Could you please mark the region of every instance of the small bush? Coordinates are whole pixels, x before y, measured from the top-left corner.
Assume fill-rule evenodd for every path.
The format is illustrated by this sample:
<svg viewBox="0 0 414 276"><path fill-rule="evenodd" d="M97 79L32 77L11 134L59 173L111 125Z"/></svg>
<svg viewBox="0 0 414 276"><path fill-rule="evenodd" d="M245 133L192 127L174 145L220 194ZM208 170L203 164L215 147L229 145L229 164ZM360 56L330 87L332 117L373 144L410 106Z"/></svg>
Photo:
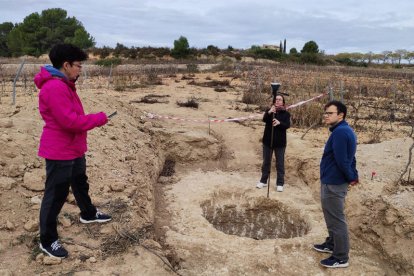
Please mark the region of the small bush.
<svg viewBox="0 0 414 276"><path fill-rule="evenodd" d="M177 101L177 105L181 107L188 107L198 109L199 105L198 101L193 97L189 99L185 102L181 102Z"/></svg>
<svg viewBox="0 0 414 276"><path fill-rule="evenodd" d="M318 102L314 103L301 106L298 107L290 110L292 123L294 125L297 127L302 127L321 126L322 124L322 120L324 109L322 104Z"/></svg>
<svg viewBox="0 0 414 276"><path fill-rule="evenodd" d="M114 66L122 64L122 60L119 58L115 58L115 57L113 58L101 59L95 62L95 65L97 65L105 67L110 67L111 65L115 65Z"/></svg>
<svg viewBox="0 0 414 276"><path fill-rule="evenodd" d="M187 64L187 69L188 73L195 73L199 72L198 65L196 64Z"/></svg>

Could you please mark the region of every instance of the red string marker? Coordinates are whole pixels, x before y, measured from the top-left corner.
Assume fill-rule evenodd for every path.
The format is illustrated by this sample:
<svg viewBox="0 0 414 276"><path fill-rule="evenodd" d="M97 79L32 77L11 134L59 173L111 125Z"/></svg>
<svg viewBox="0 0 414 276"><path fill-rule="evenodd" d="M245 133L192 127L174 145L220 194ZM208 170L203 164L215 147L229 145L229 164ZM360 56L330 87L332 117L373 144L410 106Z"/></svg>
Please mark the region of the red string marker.
<svg viewBox="0 0 414 276"><path fill-rule="evenodd" d="M373 179L376 174L376 172L374 171L372 171L371 176L371 180L373 180Z"/></svg>

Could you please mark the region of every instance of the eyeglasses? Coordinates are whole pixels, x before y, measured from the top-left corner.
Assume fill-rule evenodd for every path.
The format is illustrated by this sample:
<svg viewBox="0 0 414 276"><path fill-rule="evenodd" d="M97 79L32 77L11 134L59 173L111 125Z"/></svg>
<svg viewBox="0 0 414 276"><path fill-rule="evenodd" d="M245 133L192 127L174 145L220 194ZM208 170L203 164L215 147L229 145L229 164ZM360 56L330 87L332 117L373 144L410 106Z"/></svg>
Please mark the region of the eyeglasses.
<svg viewBox="0 0 414 276"><path fill-rule="evenodd" d="M337 114L339 113L337 112L324 112L323 115L325 116L329 116L336 113Z"/></svg>
<svg viewBox="0 0 414 276"><path fill-rule="evenodd" d="M80 64L73 63L70 65L78 67L80 69L82 69L82 65Z"/></svg>

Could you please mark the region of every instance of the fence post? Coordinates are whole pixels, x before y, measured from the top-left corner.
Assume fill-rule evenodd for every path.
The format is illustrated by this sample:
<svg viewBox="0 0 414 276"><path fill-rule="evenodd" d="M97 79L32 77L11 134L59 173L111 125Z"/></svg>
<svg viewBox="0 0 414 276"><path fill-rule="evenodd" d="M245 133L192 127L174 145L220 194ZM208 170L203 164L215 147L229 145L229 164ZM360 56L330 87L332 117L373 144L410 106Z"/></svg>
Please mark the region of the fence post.
<svg viewBox="0 0 414 276"><path fill-rule="evenodd" d="M23 59L23 60L16 75L14 79L13 86L13 92L12 96L13 102L12 100L12 105L15 105L16 103L16 83L22 70L25 63L25 59Z"/></svg>
<svg viewBox="0 0 414 276"><path fill-rule="evenodd" d="M110 71L109 75L108 84L108 89L111 81L112 73L113 64L111 63Z"/></svg>
<svg viewBox="0 0 414 276"><path fill-rule="evenodd" d="M331 85L330 84L328 89L329 93L329 97L330 101L334 100L333 90Z"/></svg>

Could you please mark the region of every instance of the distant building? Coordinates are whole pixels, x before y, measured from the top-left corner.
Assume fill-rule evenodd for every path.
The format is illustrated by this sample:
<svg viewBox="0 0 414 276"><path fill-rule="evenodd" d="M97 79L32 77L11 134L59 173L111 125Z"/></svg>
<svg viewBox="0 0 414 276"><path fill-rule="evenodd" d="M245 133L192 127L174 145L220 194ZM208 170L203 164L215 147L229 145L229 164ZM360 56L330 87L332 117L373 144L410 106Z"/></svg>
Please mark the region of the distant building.
<svg viewBox="0 0 414 276"><path fill-rule="evenodd" d="M280 51L280 47L279 45L263 44L262 48L265 49L270 49Z"/></svg>

